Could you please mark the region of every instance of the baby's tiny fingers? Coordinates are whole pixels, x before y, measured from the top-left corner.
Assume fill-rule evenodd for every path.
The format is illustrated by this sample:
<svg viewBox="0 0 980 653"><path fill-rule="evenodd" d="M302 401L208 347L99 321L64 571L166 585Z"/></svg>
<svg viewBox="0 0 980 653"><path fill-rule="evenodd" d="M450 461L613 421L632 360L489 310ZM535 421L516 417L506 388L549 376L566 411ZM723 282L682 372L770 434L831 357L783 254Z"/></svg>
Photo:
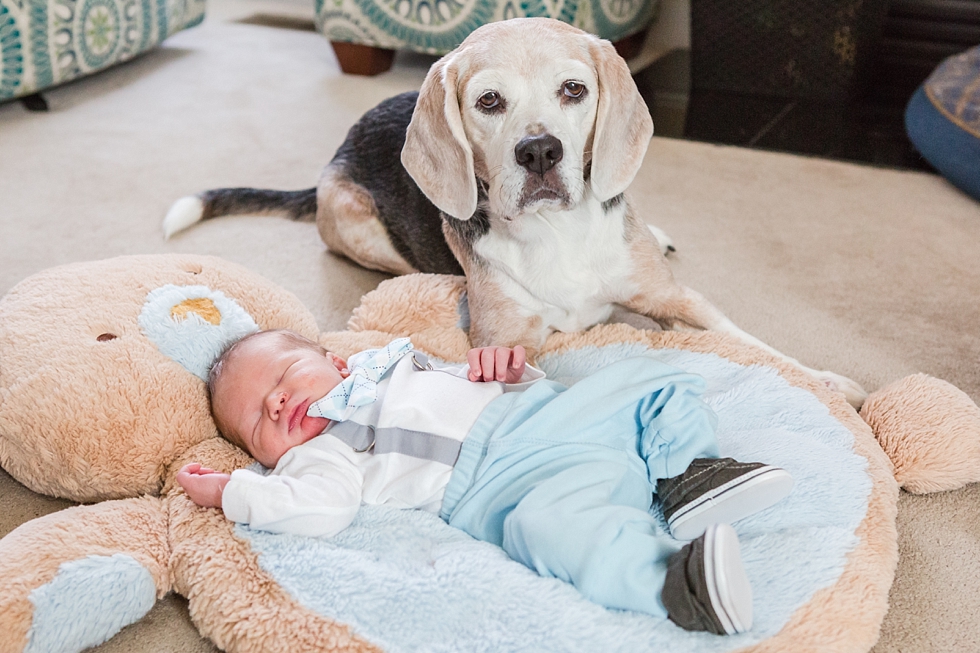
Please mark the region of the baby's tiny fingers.
<svg viewBox="0 0 980 653"><path fill-rule="evenodd" d="M476 348L469 349L467 356L467 361L470 368L469 377L471 381L479 381L481 375L480 354L480 350Z"/></svg>
<svg viewBox="0 0 980 653"><path fill-rule="evenodd" d="M506 381L508 368L511 355L511 350L504 347L496 348L495 355L495 368L496 366L495 380L503 382Z"/></svg>
<svg viewBox="0 0 980 653"><path fill-rule="evenodd" d="M494 372L495 354L492 347L483 348L481 355L481 373L480 377L485 381L490 381L494 379Z"/></svg>
<svg viewBox="0 0 980 653"><path fill-rule="evenodd" d="M520 369L526 364L526 351L524 347L520 345L516 345L513 350L513 354L511 366L514 370Z"/></svg>

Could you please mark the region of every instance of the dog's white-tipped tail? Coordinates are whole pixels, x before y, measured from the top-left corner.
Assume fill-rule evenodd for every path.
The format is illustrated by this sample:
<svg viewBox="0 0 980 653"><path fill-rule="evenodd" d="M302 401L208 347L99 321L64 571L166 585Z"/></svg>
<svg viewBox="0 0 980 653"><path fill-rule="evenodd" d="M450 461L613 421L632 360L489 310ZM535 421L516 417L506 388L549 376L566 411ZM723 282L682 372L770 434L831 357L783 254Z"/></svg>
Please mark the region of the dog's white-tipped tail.
<svg viewBox="0 0 980 653"><path fill-rule="evenodd" d="M202 220L204 210L204 203L198 196L187 196L176 201L169 210L163 221L163 227L165 239L169 239L172 235L189 227Z"/></svg>

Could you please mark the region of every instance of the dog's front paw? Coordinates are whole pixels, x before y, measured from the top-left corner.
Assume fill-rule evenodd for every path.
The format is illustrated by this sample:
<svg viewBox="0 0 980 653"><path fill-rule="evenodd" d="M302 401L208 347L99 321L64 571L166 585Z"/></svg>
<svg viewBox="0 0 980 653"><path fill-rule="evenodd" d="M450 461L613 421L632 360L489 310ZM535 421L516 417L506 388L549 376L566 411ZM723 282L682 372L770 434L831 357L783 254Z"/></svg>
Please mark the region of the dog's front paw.
<svg viewBox="0 0 980 653"><path fill-rule="evenodd" d="M661 229L653 225L647 225L647 226L658 242L662 254L666 256L670 252L676 251L676 249L671 238Z"/></svg>
<svg viewBox="0 0 980 653"><path fill-rule="evenodd" d="M868 396L868 392L864 390L862 386L856 382L848 378L829 371L821 371L816 373L817 378L823 382L829 388L843 394L850 405L859 410Z"/></svg>

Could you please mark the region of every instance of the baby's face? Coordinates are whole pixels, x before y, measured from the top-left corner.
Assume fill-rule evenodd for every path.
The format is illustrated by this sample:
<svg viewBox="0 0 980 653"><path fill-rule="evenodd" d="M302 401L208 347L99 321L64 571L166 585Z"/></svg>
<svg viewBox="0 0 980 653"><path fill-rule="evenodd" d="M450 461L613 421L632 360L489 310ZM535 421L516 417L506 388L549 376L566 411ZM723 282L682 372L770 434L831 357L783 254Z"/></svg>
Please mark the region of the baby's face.
<svg viewBox="0 0 980 653"><path fill-rule="evenodd" d="M274 468L286 451L315 437L329 425L329 419L306 416L309 405L325 396L344 379L341 371L347 365L342 359L331 354L323 355L315 351L293 345L276 334L255 336L244 344L228 362L215 388L212 404L216 416L226 431L231 431L255 459L267 467Z"/></svg>

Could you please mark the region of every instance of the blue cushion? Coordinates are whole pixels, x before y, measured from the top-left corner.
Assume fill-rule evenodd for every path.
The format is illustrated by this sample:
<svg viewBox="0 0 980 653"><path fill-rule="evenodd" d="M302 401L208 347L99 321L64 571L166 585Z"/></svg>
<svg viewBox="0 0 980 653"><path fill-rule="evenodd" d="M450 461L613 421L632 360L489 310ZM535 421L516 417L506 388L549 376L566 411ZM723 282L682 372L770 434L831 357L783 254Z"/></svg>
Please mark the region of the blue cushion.
<svg viewBox="0 0 980 653"><path fill-rule="evenodd" d="M980 199L980 45L944 61L915 93L907 106L905 116L906 128L910 139L922 156L952 183L975 198Z"/></svg>

